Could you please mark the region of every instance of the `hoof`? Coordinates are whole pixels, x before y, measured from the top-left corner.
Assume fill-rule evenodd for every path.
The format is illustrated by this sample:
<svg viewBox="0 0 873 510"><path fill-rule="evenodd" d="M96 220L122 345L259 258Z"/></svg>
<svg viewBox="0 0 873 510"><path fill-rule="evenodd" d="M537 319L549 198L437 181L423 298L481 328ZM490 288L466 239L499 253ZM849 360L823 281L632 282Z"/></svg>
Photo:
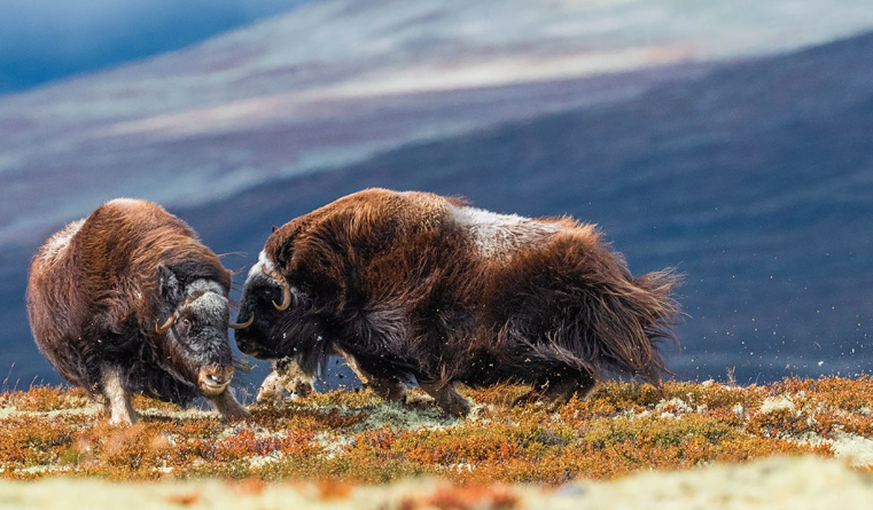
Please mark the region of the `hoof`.
<svg viewBox="0 0 873 510"><path fill-rule="evenodd" d="M236 409L226 411L225 413L221 414L221 420L225 422L241 419L249 418L253 415L250 412L241 406Z"/></svg>
<svg viewBox="0 0 873 510"><path fill-rule="evenodd" d="M444 404L440 402L440 406L448 416L458 418L466 418L470 412L470 406L466 399L460 397Z"/></svg>
<svg viewBox="0 0 873 510"><path fill-rule="evenodd" d="M109 421L109 424L115 426L128 426L133 425L137 421L136 417L128 416L112 416Z"/></svg>

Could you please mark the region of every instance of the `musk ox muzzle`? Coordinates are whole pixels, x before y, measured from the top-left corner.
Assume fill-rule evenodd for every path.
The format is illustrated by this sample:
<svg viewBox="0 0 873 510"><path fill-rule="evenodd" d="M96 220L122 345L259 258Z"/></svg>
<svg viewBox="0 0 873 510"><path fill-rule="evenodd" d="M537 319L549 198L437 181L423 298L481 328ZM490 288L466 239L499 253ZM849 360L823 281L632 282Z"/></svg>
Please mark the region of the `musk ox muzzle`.
<svg viewBox="0 0 873 510"><path fill-rule="evenodd" d="M197 381L199 389L207 396L215 396L220 394L226 390L234 376L234 368L230 366L212 364L200 368Z"/></svg>

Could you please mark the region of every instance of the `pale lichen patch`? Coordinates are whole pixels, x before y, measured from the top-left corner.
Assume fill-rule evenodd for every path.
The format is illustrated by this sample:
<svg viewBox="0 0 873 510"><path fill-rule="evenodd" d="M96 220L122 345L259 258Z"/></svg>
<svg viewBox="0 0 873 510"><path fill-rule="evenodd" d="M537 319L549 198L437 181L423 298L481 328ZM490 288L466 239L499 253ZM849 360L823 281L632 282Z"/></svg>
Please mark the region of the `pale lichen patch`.
<svg viewBox="0 0 873 510"><path fill-rule="evenodd" d="M461 419L447 416L440 410L435 408L423 410L411 408L398 403L387 403L371 409L365 419L352 427L352 432L359 432L384 428L386 427L396 431L417 430L436 430L450 428L465 422Z"/></svg>
<svg viewBox="0 0 873 510"><path fill-rule="evenodd" d="M121 484L91 479L50 479L35 483L0 481L0 501L11 508L38 508L50 510L69 510L83 508L117 508L121 501L130 510L151 510L183 505L193 508L258 508L266 510L296 508L345 510L351 509L445 508L446 496L457 502L452 508L511 508L495 504L496 497L490 496L491 504L481 499L483 495L509 495L499 501L515 501L511 507L520 510L543 508L562 510L670 508L676 510L711 508L768 510L772 509L867 508L873 497L873 487L868 478L837 462L811 457L796 458L773 458L749 464L708 466L704 468L674 472L648 472L609 482L577 482L556 490L535 486L482 487L466 491L439 481L424 479L374 486L354 486L346 497L325 499L314 484L303 483L267 485L255 491L242 489L238 484L209 480L144 484ZM449 468L462 472L473 472L475 467L460 463Z"/></svg>
<svg viewBox="0 0 873 510"><path fill-rule="evenodd" d="M796 412L796 407L795 403L791 397L783 394L773 397L767 397L762 404L760 411L761 413L766 414L781 410L787 410L792 412Z"/></svg>
<svg viewBox="0 0 873 510"><path fill-rule="evenodd" d="M681 415L693 412L693 409L683 400L677 397L675 397L669 400L661 400L655 407L655 411L659 413L660 417L665 418L677 418Z"/></svg>
<svg viewBox="0 0 873 510"><path fill-rule="evenodd" d="M355 440L354 436L344 434L328 432L320 432L311 440L322 449L322 455L326 458L331 459L341 454L348 448L355 444Z"/></svg>
<svg viewBox="0 0 873 510"><path fill-rule="evenodd" d="M283 455L279 452L274 452L268 455L260 455L252 456L248 458L249 466L253 469L261 468L261 467L278 462L282 459Z"/></svg>
<svg viewBox="0 0 873 510"><path fill-rule="evenodd" d="M830 445L836 457L848 460L853 467L865 467L873 465L873 441L869 438L853 434L841 432L837 432L834 439Z"/></svg>

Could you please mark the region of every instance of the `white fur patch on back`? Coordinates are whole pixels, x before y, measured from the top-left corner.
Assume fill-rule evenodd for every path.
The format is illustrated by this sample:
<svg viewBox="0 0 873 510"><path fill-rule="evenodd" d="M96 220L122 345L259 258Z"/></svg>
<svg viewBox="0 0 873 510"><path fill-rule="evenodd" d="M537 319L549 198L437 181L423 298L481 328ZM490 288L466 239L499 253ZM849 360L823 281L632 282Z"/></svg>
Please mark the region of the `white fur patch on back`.
<svg viewBox="0 0 873 510"><path fill-rule="evenodd" d="M509 215L499 214L485 210L467 206L463 207L449 206L451 217L469 232L472 240L482 257L489 258L504 258L521 248L533 245L562 230L562 225L555 223L550 223L528 218L513 214Z"/></svg>
<svg viewBox="0 0 873 510"><path fill-rule="evenodd" d="M144 200L122 197L109 200L105 205L109 205L125 207L138 206L146 202Z"/></svg>
<svg viewBox="0 0 873 510"><path fill-rule="evenodd" d="M42 257L49 260L53 260L60 257L69 245L71 240L86 221L82 219L69 224L62 230L51 237L46 244L45 250Z"/></svg>
<svg viewBox="0 0 873 510"><path fill-rule="evenodd" d="M263 250L259 253L258 262L254 265L253 265L248 274L246 282L247 283L254 277L258 275L262 275L269 278L273 278L272 276L274 269L273 263L268 258Z"/></svg>

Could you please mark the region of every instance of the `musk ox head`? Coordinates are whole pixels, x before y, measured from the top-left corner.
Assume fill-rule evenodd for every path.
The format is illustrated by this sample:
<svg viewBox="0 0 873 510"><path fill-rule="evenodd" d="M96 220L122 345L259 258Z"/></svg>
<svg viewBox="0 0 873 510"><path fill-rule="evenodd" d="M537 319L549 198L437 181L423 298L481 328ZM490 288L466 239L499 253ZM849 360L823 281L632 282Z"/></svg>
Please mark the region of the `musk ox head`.
<svg viewBox="0 0 873 510"><path fill-rule="evenodd" d="M162 308L166 310L164 318L159 318L154 328L158 337L161 351L169 369L182 379L194 382L205 396L214 396L223 393L232 380L234 373L232 354L228 337L228 327L246 326L229 323L229 305L225 289L218 283L210 279L201 278L185 283L185 279L170 268L160 265L158 271Z"/></svg>
<svg viewBox="0 0 873 510"><path fill-rule="evenodd" d="M238 320L247 323L235 331L235 339L238 347L244 353L260 359L272 359L293 358L298 362L303 372L310 376L315 375L328 357L330 348L327 337L325 321L320 317L316 303L308 297L303 285L298 286L293 276L281 275L263 251L257 263L250 271L245 284Z"/></svg>
<svg viewBox="0 0 873 510"><path fill-rule="evenodd" d="M282 338L282 332L275 327L282 320L283 316L294 312L294 303L299 295L283 277L277 274L274 266L267 258L264 252L261 252L258 263L253 266L248 275L243 294L238 320L246 319L248 327L235 330L235 339L240 350L244 353L260 359L271 359L283 357L288 338Z"/></svg>

